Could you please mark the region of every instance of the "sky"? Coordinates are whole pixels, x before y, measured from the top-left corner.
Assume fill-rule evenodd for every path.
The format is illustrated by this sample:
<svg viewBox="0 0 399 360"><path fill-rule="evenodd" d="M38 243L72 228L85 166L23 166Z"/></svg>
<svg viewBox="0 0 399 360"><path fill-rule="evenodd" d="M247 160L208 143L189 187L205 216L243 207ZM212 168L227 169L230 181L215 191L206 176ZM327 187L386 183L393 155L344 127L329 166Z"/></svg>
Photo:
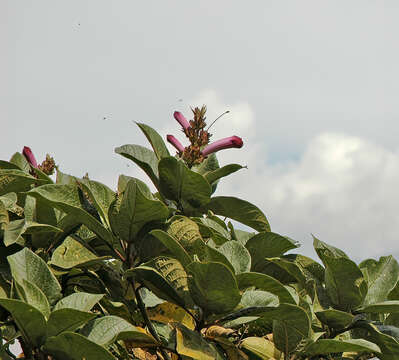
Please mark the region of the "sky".
<svg viewBox="0 0 399 360"><path fill-rule="evenodd" d="M342 249L356 261L392 254L399 258L399 148L398 144L399 116L398 100L399 90L399 5L397 1L339 0L185 1L170 1L0 0L0 110L1 132L0 159L7 160L26 145L30 146L41 162L49 152L63 171L79 177L85 174L114 188L120 173L145 179L140 169L114 152L114 148L124 144L148 145L134 122L143 122L158 130L161 135L173 134L183 141L179 127L173 118L173 112L177 109L190 118L190 107L207 105L209 123L226 110L231 111L212 127L214 140L231 135L243 137L244 147L218 152L220 164L237 163L248 166L220 183L217 194L235 196L252 202L266 213L273 231L289 236L302 244L301 253L315 258L311 235Z"/></svg>

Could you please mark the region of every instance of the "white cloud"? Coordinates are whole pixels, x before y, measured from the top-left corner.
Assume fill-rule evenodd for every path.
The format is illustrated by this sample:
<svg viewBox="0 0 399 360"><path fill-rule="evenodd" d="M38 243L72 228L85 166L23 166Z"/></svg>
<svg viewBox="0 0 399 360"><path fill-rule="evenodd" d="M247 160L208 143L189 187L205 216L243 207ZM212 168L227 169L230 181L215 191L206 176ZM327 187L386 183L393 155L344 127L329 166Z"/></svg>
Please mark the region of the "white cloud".
<svg viewBox="0 0 399 360"><path fill-rule="evenodd" d="M311 233L323 240L348 252L350 256L357 260L369 257L376 257L384 254L399 253L398 238L398 213L399 153L391 151L358 137L334 133L323 133L312 139L298 161L271 165L261 156L245 155L250 170L234 175L221 186L221 192L229 191L253 202L268 214L273 230L293 237L305 245L303 251L311 253ZM254 146L259 148L259 143L255 142Z"/></svg>

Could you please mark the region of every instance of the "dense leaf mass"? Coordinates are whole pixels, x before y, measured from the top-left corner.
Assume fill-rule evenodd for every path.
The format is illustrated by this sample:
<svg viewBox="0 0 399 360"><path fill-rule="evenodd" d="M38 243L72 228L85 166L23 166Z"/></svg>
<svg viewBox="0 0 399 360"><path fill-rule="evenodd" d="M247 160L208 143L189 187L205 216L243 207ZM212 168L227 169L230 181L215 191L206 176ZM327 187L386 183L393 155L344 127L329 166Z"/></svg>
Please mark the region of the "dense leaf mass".
<svg viewBox="0 0 399 360"><path fill-rule="evenodd" d="M55 180L37 164L32 151L14 154L10 161L0 160L0 311L1 359L15 359L8 346L16 339L23 348L19 358L40 360L165 359L275 359L399 359L399 265L392 256L366 260L357 265L341 250L314 238L314 248L320 260L316 261L295 252L300 245L294 240L271 231L267 217L257 206L234 196L212 196L221 180L246 166L230 164L220 167L215 155L202 152L211 135L205 129L205 107L194 110L194 120L188 121L179 113L174 114L192 144L172 157L161 136L146 124L137 124L149 142L151 149L136 145L126 145L116 148L116 152L132 161L145 172L156 189L154 194L143 181L121 174L116 191L86 176L80 178L62 173L57 165ZM246 232L240 224L254 229ZM222 145L217 151L228 148Z"/></svg>

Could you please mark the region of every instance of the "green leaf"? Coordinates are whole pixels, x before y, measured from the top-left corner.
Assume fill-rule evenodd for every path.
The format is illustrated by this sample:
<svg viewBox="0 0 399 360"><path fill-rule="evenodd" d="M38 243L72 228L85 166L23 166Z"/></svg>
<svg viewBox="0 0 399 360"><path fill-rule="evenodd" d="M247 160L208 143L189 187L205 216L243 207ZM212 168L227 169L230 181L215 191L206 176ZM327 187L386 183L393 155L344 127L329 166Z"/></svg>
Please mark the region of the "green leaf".
<svg viewBox="0 0 399 360"><path fill-rule="evenodd" d="M1 199L0 200L0 231L4 230L8 225L9 223L9 219L8 212L6 207Z"/></svg>
<svg viewBox="0 0 399 360"><path fill-rule="evenodd" d="M145 196L137 182L130 180L127 184L121 201L115 202L110 211L110 220L113 231L124 240L128 242L133 242L141 228L147 223L154 221L162 221L166 219L169 214L168 207L158 200L153 200Z"/></svg>
<svg viewBox="0 0 399 360"><path fill-rule="evenodd" d="M204 242L201 236L199 228L197 224L188 217L180 216L176 216L171 219L169 226L167 230L168 234L177 240L181 246L185 249L188 254L192 254L196 249L198 247L198 243L202 243Z"/></svg>
<svg viewBox="0 0 399 360"><path fill-rule="evenodd" d="M158 343L151 335L144 333L137 328L118 316L105 316L93 320L83 328L82 333L87 336L87 339L99 345L106 347L118 340L132 341L132 342L140 344L140 346L156 346Z"/></svg>
<svg viewBox="0 0 399 360"><path fill-rule="evenodd" d="M162 138L154 129L149 126L142 123L136 123L142 131L151 145L158 159L159 159L170 156L170 154Z"/></svg>
<svg viewBox="0 0 399 360"><path fill-rule="evenodd" d="M354 316L350 313L337 310L333 309L329 309L321 311L316 311L315 314L316 316L321 322L329 327L336 329L342 329L350 325L354 320Z"/></svg>
<svg viewBox="0 0 399 360"><path fill-rule="evenodd" d="M101 263L105 260L111 258L108 256L99 257L91 251L80 242L69 236L64 241L61 245L57 247L53 254L51 258L50 264L58 267L64 269L70 269L76 267L85 267L90 266L97 263Z"/></svg>
<svg viewBox="0 0 399 360"><path fill-rule="evenodd" d="M10 312L18 328L21 332L24 339L34 346L40 346L43 342L46 336L46 323L44 315L40 311L34 307L20 300L8 299L0 299L0 305Z"/></svg>
<svg viewBox="0 0 399 360"><path fill-rule="evenodd" d="M17 166L18 168L27 173L29 173L31 169L31 167L29 163L26 159L24 155L22 153L16 152L12 157L9 162Z"/></svg>
<svg viewBox="0 0 399 360"><path fill-rule="evenodd" d="M381 354L378 354L379 359L386 360L396 360L399 353L399 344L397 340L391 336L384 334L378 330L376 326L365 321L359 321L355 324L359 327L361 327L367 330L367 335L366 340L372 341L374 343L378 345L381 351Z"/></svg>
<svg viewBox="0 0 399 360"><path fill-rule="evenodd" d="M335 247L323 242L312 235L314 240L313 245L316 252L321 260L326 256L334 258L348 258L348 256L341 250Z"/></svg>
<svg viewBox="0 0 399 360"><path fill-rule="evenodd" d="M50 337L43 346L44 350L58 360L83 360L81 359L90 360L115 360L115 358L103 347L89 340L85 336L70 332L65 332L55 337Z"/></svg>
<svg viewBox="0 0 399 360"><path fill-rule="evenodd" d="M203 360L220 360L225 359L218 352L213 344L207 342L198 332L192 331L180 324L176 324L176 350L179 355L183 356L188 359Z"/></svg>
<svg viewBox="0 0 399 360"><path fill-rule="evenodd" d="M59 301L58 301L53 310L53 311L67 308L81 311L86 312L91 310L93 306L99 302L103 298L104 294L94 294L82 292L77 292L79 293L74 293L68 296L63 298Z"/></svg>
<svg viewBox="0 0 399 360"><path fill-rule="evenodd" d="M24 170L20 168L20 167L15 164L12 163L4 160L0 160L0 169L7 169L22 170ZM29 169L26 169L28 170L24 172L29 172Z"/></svg>
<svg viewBox="0 0 399 360"><path fill-rule="evenodd" d="M377 303L371 304L366 305L356 309L356 313L398 313L399 311L399 301L397 300L393 300L391 301L385 301Z"/></svg>
<svg viewBox="0 0 399 360"><path fill-rule="evenodd" d="M37 309L44 315L47 320L50 314L50 306L46 296L40 288L31 282L24 279L22 279L21 283L15 282L15 286L20 298L26 303L31 305Z"/></svg>
<svg viewBox="0 0 399 360"><path fill-rule="evenodd" d="M280 359L281 354L275 347L273 343L265 338L259 337L247 337L241 342L240 347L248 351L256 356L256 358L267 360L272 359Z"/></svg>
<svg viewBox="0 0 399 360"><path fill-rule="evenodd" d="M51 206L52 206L68 214L70 214L77 218L81 223L85 225L99 237L107 242L108 244L113 245L115 241L110 231L107 230L98 220L83 209L81 202L81 197L77 186L73 185L48 184L31 190L28 194L38 199L41 199Z"/></svg>
<svg viewBox="0 0 399 360"><path fill-rule="evenodd" d="M64 332L69 331L73 331L97 316L96 314L91 313L69 308L64 308L51 312L49 319L47 323L47 337L56 336Z"/></svg>
<svg viewBox="0 0 399 360"><path fill-rule="evenodd" d="M187 267L188 272L192 277L189 278L189 287L192 298L197 304L210 313L225 313L234 309L239 303L241 298L235 277L229 268L221 263L213 262L206 263L194 262Z"/></svg>
<svg viewBox="0 0 399 360"><path fill-rule="evenodd" d="M125 275L128 276L134 275L135 277L157 296L168 301L176 304L184 308L185 306L185 300L181 297L170 283L170 282L163 277L160 272L151 267L142 265L133 269L126 271ZM173 279L182 280L175 276ZM176 270L179 270L175 264Z"/></svg>
<svg viewBox="0 0 399 360"><path fill-rule="evenodd" d="M346 258L332 258L325 256L323 260L326 269L325 272L325 281L327 293L331 300L333 305L339 310L347 311L357 307L362 303L367 293L367 284L363 277L363 274L354 262Z"/></svg>
<svg viewBox="0 0 399 360"><path fill-rule="evenodd" d="M325 284L327 293L330 298L334 308L344 311L348 311L359 306L363 301L367 293L367 284L359 267L352 261L340 250L330 246L315 238L314 239L314 246L317 253L325 267Z"/></svg>
<svg viewBox="0 0 399 360"><path fill-rule="evenodd" d="M54 226L46 224L40 224L33 221L29 221L25 219L20 219L22 220L17 220L11 221L7 227L4 232L4 245L8 246L18 242L19 240L23 240L21 236L24 234L50 233L62 232L62 230Z"/></svg>
<svg viewBox="0 0 399 360"><path fill-rule="evenodd" d="M223 254L232 265L236 274L247 272L249 272L251 267L251 258L250 254L246 248L238 242L233 240L234 241L227 241L216 250Z"/></svg>
<svg viewBox="0 0 399 360"><path fill-rule="evenodd" d="M305 339L309 338L311 330L310 325L310 320L305 310L298 306L290 304L281 304L277 307L271 307L262 313L261 319L273 320L273 338L276 348L282 351L286 354L288 354L295 349L298 344Z"/></svg>
<svg viewBox="0 0 399 360"><path fill-rule="evenodd" d="M37 183L41 184L39 180L25 172L21 170L9 169L0 169L0 196L12 192L16 192L16 193L25 191L29 190L32 184Z"/></svg>
<svg viewBox="0 0 399 360"><path fill-rule="evenodd" d="M289 273L292 277L296 279L296 280L302 288L304 288L306 284L306 280L305 276L299 266L295 263L279 257L274 257L276 258L268 258L267 260L277 265L281 268Z"/></svg>
<svg viewBox="0 0 399 360"><path fill-rule="evenodd" d="M399 266L396 260L391 255L386 257L381 257L378 261L371 259L366 260L359 264L360 270L367 269L368 279L368 292L364 301L364 305L380 302L385 300L392 289L394 288L399 276Z"/></svg>
<svg viewBox="0 0 399 360"><path fill-rule="evenodd" d="M54 275L43 260L26 247L18 252L7 257L11 270L11 272L14 278L18 283L23 284L23 279L32 283L42 290L48 300L50 305L54 304L61 296L61 287Z"/></svg>
<svg viewBox="0 0 399 360"><path fill-rule="evenodd" d="M295 304L295 301L289 291L277 280L272 277L265 274L251 272L237 274L237 278L239 289L242 290L252 287L256 287L257 289L266 291L278 296L280 303L286 303Z"/></svg>
<svg viewBox="0 0 399 360"><path fill-rule="evenodd" d="M136 145L131 145L127 144L129 145L124 145L115 149L115 152L131 160L137 164L149 177L157 189L159 189L158 168L158 160L156 154L152 151L142 146Z"/></svg>
<svg viewBox="0 0 399 360"><path fill-rule="evenodd" d="M161 230L157 229L151 231L150 234L157 238L174 256L185 268L188 265L192 262L191 258L185 250L183 246L175 239L167 233Z"/></svg>
<svg viewBox="0 0 399 360"><path fill-rule="evenodd" d="M191 208L199 208L205 206L210 201L211 189L209 183L205 180L203 176L187 168L187 166L182 162L173 157L168 157L160 160L159 165L160 189L163 195L167 198L178 202L184 209L191 210Z"/></svg>
<svg viewBox="0 0 399 360"><path fill-rule="evenodd" d="M99 182L83 178L78 181L85 191L97 210L101 218L103 223L109 226L108 211L111 204L116 198L116 193L109 188L105 185Z"/></svg>
<svg viewBox="0 0 399 360"><path fill-rule="evenodd" d="M229 175L245 167L242 166L237 164L229 164L227 165L212 171L206 172L204 175L205 179L212 185L213 183L217 181L221 178Z"/></svg>
<svg viewBox="0 0 399 360"><path fill-rule="evenodd" d="M361 353L363 352L380 353L381 351L379 347L375 343L362 339L337 340L333 339L320 339L313 343L312 343L305 348L304 352L308 355L312 356L317 355L328 355L332 353L349 352L357 352Z"/></svg>
<svg viewBox="0 0 399 360"><path fill-rule="evenodd" d="M251 255L252 259L252 269L256 270L259 263L263 262L265 258L273 257L277 257L283 255L286 251L299 247L298 243L291 239L272 232L267 231L263 231L253 236L246 242L245 246L248 250Z"/></svg>
<svg viewBox="0 0 399 360"><path fill-rule="evenodd" d="M240 198L219 196L217 197L213 197L209 203L207 204L206 209L210 210L216 214L227 217L240 222L258 231L270 231L270 226L266 218L266 217L260 209L254 205L244 200L238 199Z"/></svg>

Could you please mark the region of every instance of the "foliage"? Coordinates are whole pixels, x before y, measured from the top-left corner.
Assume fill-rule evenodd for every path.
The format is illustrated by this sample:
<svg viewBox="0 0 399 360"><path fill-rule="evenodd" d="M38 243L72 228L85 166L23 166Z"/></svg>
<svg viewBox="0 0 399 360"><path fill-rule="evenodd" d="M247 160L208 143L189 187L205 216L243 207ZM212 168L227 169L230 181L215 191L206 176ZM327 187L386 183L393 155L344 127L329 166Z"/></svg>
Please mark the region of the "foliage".
<svg viewBox="0 0 399 360"><path fill-rule="evenodd" d="M210 135L205 129L205 109L195 108L193 120L188 123L180 113L176 115L192 145L185 148L175 142L178 154L171 156L159 134L147 125L137 124L151 144L152 149L136 145L125 145L117 148L115 152L131 160L145 172L156 189L154 194L143 181L124 175L119 176L117 192L85 176L80 178L62 173L58 167L55 182L50 176L55 162L48 156L45 165L37 165L32 154L14 154L10 161L0 161L0 331L3 342L0 352L1 359L15 358L8 348L15 338L21 343L24 359L236 359L366 359L374 356L386 360L399 358L399 265L392 256L366 260L357 265L342 251L314 237L314 248L322 263L293 252L299 246L294 240L271 231L267 218L258 207L237 197L212 195L221 179L243 168L234 163L220 168L214 153L205 155L200 151L206 146L214 152L229 147L241 147L230 141L233 137L208 145ZM245 231L227 219L252 227L252 232Z"/></svg>

